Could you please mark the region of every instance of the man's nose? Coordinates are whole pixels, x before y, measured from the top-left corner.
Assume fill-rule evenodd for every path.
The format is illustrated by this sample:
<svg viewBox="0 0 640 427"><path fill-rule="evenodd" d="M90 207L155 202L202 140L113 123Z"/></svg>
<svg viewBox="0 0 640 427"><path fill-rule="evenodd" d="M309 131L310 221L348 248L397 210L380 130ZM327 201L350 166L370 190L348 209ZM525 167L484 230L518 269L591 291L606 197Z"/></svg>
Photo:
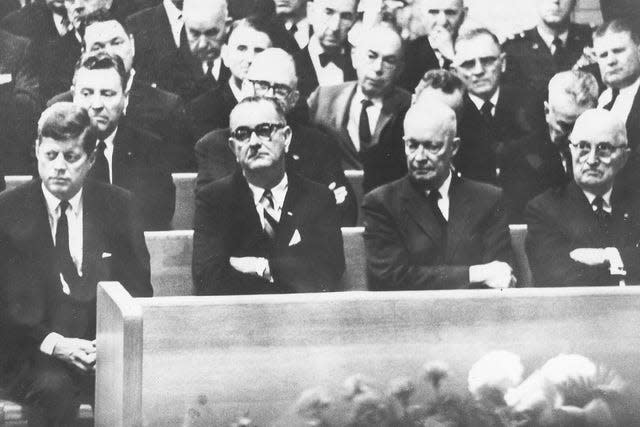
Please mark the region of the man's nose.
<svg viewBox="0 0 640 427"><path fill-rule="evenodd" d="M481 74L484 72L484 68L483 68L481 63L480 60L476 58L474 61L474 64L471 70L473 74Z"/></svg>
<svg viewBox="0 0 640 427"><path fill-rule="evenodd" d="M329 17L327 22L327 26L330 30L335 31L339 30L340 24L340 15L336 13Z"/></svg>
<svg viewBox="0 0 640 427"><path fill-rule="evenodd" d="M446 27L448 21L447 20L445 12L442 10L436 14L436 24L443 27Z"/></svg>
<svg viewBox="0 0 640 427"><path fill-rule="evenodd" d="M372 61L372 69L379 75L382 73L383 69L383 61L381 57L379 57Z"/></svg>
<svg viewBox="0 0 640 427"><path fill-rule="evenodd" d="M90 104L91 108L95 110L99 110L103 108L104 107L104 103L101 96L93 96L91 99Z"/></svg>
<svg viewBox="0 0 640 427"><path fill-rule="evenodd" d="M53 165L55 170L58 171L62 171L66 170L67 164L66 166L66 161L64 160L64 156L60 153L53 161Z"/></svg>
<svg viewBox="0 0 640 427"><path fill-rule="evenodd" d="M595 165L599 163L599 157L597 156L596 149L595 147L592 147L587 155L586 161L588 165Z"/></svg>

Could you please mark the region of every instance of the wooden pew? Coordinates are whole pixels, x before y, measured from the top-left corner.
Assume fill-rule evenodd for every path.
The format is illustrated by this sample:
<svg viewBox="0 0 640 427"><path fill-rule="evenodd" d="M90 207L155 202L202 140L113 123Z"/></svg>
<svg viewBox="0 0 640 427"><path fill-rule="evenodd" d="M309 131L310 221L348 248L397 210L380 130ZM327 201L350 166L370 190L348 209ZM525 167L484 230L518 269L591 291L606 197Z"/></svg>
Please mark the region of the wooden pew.
<svg viewBox="0 0 640 427"><path fill-rule="evenodd" d="M359 372L383 384L398 376L417 377L423 363L437 359L446 361L452 367L447 390L464 391L469 367L489 350L502 349L521 354L527 375L551 357L564 353L579 353L617 370L624 378L636 385L640 380L640 334L636 331L640 320L640 288L565 288L396 292L351 292L312 294L206 297L131 298L118 283L101 283L98 291L97 354L96 426L180 426L190 408L210 409L201 411L203 425L228 425L236 416L248 411L257 425L296 426L286 419L298 394L312 386L327 386L336 396L345 377ZM418 397L426 397L426 386L418 384Z"/></svg>
<svg viewBox="0 0 640 427"><path fill-rule="evenodd" d="M527 232L527 224L509 224L512 247L515 255L515 268L518 274L518 287L529 287L533 285L533 279L525 247L525 243Z"/></svg>
<svg viewBox="0 0 640 427"><path fill-rule="evenodd" d="M10 190L19 186L31 180L33 176L27 175L13 175L11 176L5 176L5 178L6 190Z"/></svg>
<svg viewBox="0 0 640 427"><path fill-rule="evenodd" d="M184 230L193 229L193 221L195 209L195 188L197 173L173 173L172 176L174 184L176 188L176 203L174 215L172 222L173 229L178 230Z"/></svg>
<svg viewBox="0 0 640 427"><path fill-rule="evenodd" d="M344 170L345 176L351 185L354 191L358 208L358 216L357 225L362 225L362 216L361 207L364 195L363 188L363 180L364 174L362 170Z"/></svg>

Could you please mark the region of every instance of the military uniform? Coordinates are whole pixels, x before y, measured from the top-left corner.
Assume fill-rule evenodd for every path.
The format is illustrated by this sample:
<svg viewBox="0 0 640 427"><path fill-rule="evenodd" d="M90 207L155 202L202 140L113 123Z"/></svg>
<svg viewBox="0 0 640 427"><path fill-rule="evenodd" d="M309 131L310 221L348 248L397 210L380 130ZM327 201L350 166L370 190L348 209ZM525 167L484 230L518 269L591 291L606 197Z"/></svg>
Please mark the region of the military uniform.
<svg viewBox="0 0 640 427"><path fill-rule="evenodd" d="M588 25L571 23L566 41L563 47L563 51L558 59L554 58L549 48L535 27L510 37L503 43L503 49L507 56L507 69L504 80L519 87L527 86L539 93L546 93L548 83L552 76L561 71L571 69L582 56L584 48L592 45L592 35L593 29Z"/></svg>

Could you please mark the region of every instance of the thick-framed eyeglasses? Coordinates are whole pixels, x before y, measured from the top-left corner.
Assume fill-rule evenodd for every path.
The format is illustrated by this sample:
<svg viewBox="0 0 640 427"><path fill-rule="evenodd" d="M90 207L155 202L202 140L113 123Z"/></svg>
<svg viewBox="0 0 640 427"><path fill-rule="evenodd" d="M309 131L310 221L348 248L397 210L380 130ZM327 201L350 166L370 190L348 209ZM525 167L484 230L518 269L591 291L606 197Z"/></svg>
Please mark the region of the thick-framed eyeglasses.
<svg viewBox="0 0 640 427"><path fill-rule="evenodd" d="M490 68L495 66L500 56L485 56L463 61L458 64L458 67L466 71L470 71L474 69L478 62L483 69Z"/></svg>
<svg viewBox="0 0 640 427"><path fill-rule="evenodd" d="M252 128L245 126L239 126L231 132L231 137L238 142L245 143L249 141L254 132L258 138L263 141L270 141L276 131L284 128L287 125L283 123L261 123Z"/></svg>
<svg viewBox="0 0 640 427"><path fill-rule="evenodd" d="M584 141L580 141L575 143L570 141L570 145L574 148L578 158L582 158L589 155L595 148L595 153L597 157L601 159L606 160L610 159L613 154L618 150L627 148L627 145L623 145L615 146L607 142L603 142L593 145L588 142Z"/></svg>
<svg viewBox="0 0 640 427"><path fill-rule="evenodd" d="M254 90L256 96L265 96L272 89L274 95L278 97L284 98L288 96L292 93L293 89L287 85L260 80L255 80L249 79L249 82L252 83Z"/></svg>
<svg viewBox="0 0 640 427"><path fill-rule="evenodd" d="M418 141L408 138L403 138L405 146L410 153L413 153L417 151L421 148L425 150L428 154L433 155L437 155L441 153L445 145L444 143L433 142L431 141L422 142Z"/></svg>

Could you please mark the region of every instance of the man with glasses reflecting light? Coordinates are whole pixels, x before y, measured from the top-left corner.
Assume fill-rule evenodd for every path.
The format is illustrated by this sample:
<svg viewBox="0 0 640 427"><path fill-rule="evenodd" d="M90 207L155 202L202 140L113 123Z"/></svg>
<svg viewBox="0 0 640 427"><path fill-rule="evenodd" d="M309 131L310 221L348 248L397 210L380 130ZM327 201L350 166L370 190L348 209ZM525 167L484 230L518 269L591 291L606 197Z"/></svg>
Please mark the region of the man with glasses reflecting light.
<svg viewBox="0 0 640 427"><path fill-rule="evenodd" d="M274 99L250 97L241 101L231 112L229 145L240 167L234 174L207 185L197 193L194 232L193 274L195 287L199 295L219 295L308 292L334 291L344 269L344 256L336 204L330 189L286 171L285 156L291 141L291 129L287 126L283 109Z"/></svg>
<svg viewBox="0 0 640 427"><path fill-rule="evenodd" d="M636 284L640 276L640 199L635 191L617 183L615 178L624 167L630 152L624 123L613 113L603 109L591 109L584 112L577 120L569 138L574 180L561 188L549 190L534 199L528 204L525 212L528 228L526 247L536 286L594 286Z"/></svg>
<svg viewBox="0 0 640 427"><path fill-rule="evenodd" d="M373 290L429 290L477 287L503 288L515 285L516 281L510 264L513 258L508 227L500 190L493 186L458 177L451 172L452 159L458 149L459 140L456 136L456 115L451 108L442 103L425 101L414 104L407 113L404 122L404 145L407 161L408 176L377 188L365 196L363 205L369 288Z"/></svg>
<svg viewBox="0 0 640 427"><path fill-rule="evenodd" d="M456 42L456 52L453 65L457 74L465 83L468 90L458 134L463 142L455 161L456 169L466 177L496 184L500 183L500 172L503 159L508 158L508 151L513 148L514 140L534 130L533 123L537 110L532 101L534 97L518 88L502 84L502 76L506 66L505 56L495 35L485 28L478 28L460 35ZM543 118L537 117L541 123Z"/></svg>

